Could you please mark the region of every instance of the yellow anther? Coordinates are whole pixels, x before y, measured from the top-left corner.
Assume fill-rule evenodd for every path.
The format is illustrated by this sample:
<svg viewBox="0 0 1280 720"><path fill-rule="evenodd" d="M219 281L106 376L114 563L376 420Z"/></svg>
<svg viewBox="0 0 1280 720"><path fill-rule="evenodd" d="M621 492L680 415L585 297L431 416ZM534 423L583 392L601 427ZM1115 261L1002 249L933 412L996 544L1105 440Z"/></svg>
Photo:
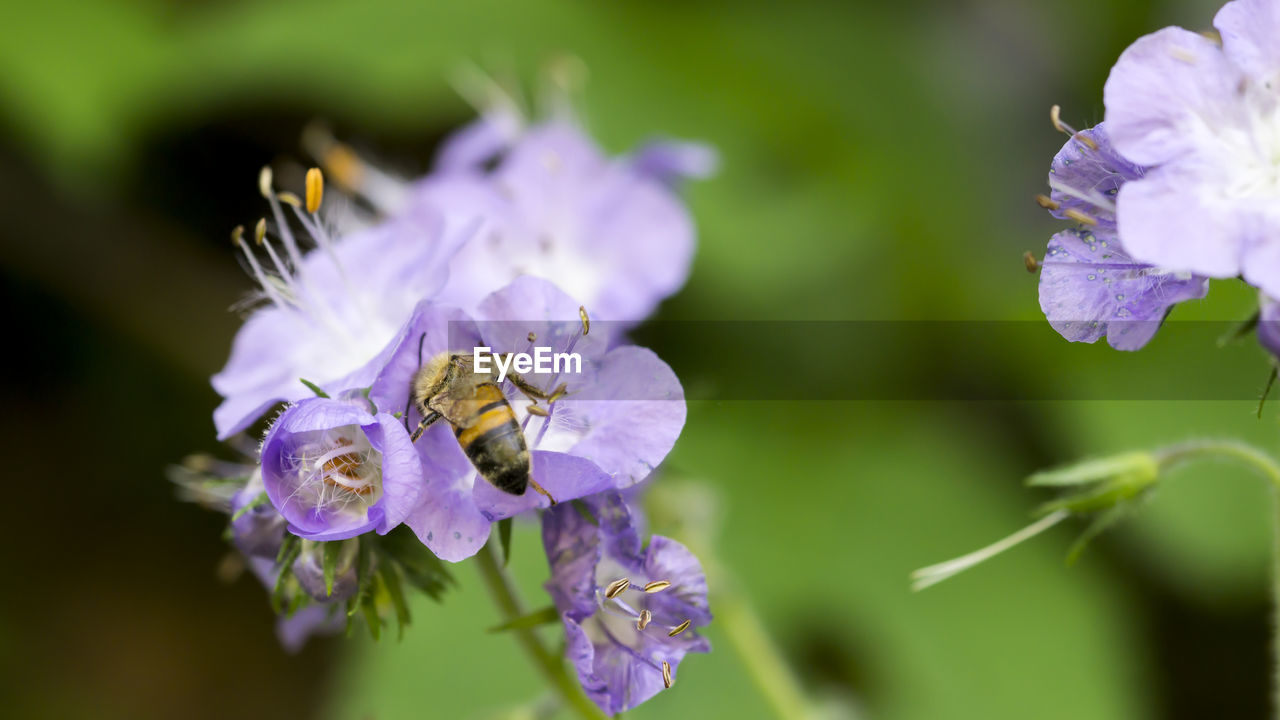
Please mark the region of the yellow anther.
<svg viewBox="0 0 1280 720"><path fill-rule="evenodd" d="M1039 263L1035 255L1029 251L1025 251L1023 258L1025 267L1029 273L1036 273L1040 267Z"/></svg>
<svg viewBox="0 0 1280 720"><path fill-rule="evenodd" d="M672 687L673 681L671 669L669 663L666 661L662 661L662 671L664 687L668 689Z"/></svg>
<svg viewBox="0 0 1280 720"><path fill-rule="evenodd" d="M579 311L584 336L589 334L590 321L585 306L580 306Z"/></svg>
<svg viewBox="0 0 1280 720"><path fill-rule="evenodd" d="M320 208L323 196L323 187L324 183L321 169L313 167L307 171L305 185L306 193L306 208L308 213L315 214Z"/></svg>
<svg viewBox="0 0 1280 720"><path fill-rule="evenodd" d="M236 225L231 232L231 239L233 246L241 246L243 242L244 229L243 225Z"/></svg>
<svg viewBox="0 0 1280 720"><path fill-rule="evenodd" d="M637 625L636 623L637 630L643 631L645 629L652 619L652 613L647 609L642 609L637 619Z"/></svg>
<svg viewBox="0 0 1280 720"><path fill-rule="evenodd" d="M644 592L649 593L656 593L666 589L672 585L668 580L659 580L647 583L643 588Z"/></svg>
<svg viewBox="0 0 1280 720"><path fill-rule="evenodd" d="M530 343L535 342L536 342L537 337L535 333L533 332L529 332L527 336L527 338Z"/></svg>
<svg viewBox="0 0 1280 720"><path fill-rule="evenodd" d="M614 581L607 586L604 593L606 598L611 599L615 598L627 589L630 585L629 579L625 577Z"/></svg>
<svg viewBox="0 0 1280 720"><path fill-rule="evenodd" d="M539 405L531 405L526 408L529 414L541 417L548 417L549 415L548 411Z"/></svg>
<svg viewBox="0 0 1280 720"><path fill-rule="evenodd" d="M689 628L691 624L691 619L687 619L671 630L668 634L669 637L675 637Z"/></svg>
<svg viewBox="0 0 1280 720"><path fill-rule="evenodd" d="M277 197L280 201L294 207L302 207L302 203L298 196L290 192L285 191L279 194Z"/></svg>
<svg viewBox="0 0 1280 720"><path fill-rule="evenodd" d="M260 171L258 183L260 192L264 198L270 198L272 191L273 172L270 166L264 166Z"/></svg>
<svg viewBox="0 0 1280 720"><path fill-rule="evenodd" d="M1063 212L1069 218L1083 224L1091 226L1095 226L1098 224L1098 220L1087 214L1075 209L1069 209Z"/></svg>
<svg viewBox="0 0 1280 720"><path fill-rule="evenodd" d="M1059 208L1061 204L1042 194L1035 196L1035 200L1040 207L1050 210L1055 210Z"/></svg>
<svg viewBox="0 0 1280 720"><path fill-rule="evenodd" d="M266 219L261 217L255 227L255 243L258 245L262 245L266 231Z"/></svg>

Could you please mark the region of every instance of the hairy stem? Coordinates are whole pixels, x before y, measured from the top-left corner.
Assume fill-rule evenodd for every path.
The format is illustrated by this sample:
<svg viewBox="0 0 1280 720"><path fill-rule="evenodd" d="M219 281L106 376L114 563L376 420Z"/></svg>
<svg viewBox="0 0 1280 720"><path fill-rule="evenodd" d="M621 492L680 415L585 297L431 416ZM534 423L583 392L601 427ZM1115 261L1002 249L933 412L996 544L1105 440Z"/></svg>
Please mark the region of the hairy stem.
<svg viewBox="0 0 1280 720"><path fill-rule="evenodd" d="M581 691L577 683L567 672L562 660L548 650L534 628L516 628L511 631L528 657L569 709L579 717L591 720L603 720L606 716ZM526 611L512 580L498 559L496 543L490 541L477 555L478 567L491 597L506 623L526 615Z"/></svg>
<svg viewBox="0 0 1280 720"><path fill-rule="evenodd" d="M1273 677L1272 696L1274 716L1280 718L1280 465L1269 455L1247 444L1230 440L1196 440L1172 446L1157 453L1157 457L1163 467L1170 467L1200 459L1226 459L1246 464L1263 475L1273 485L1273 516L1275 520L1273 533L1272 592L1272 647Z"/></svg>

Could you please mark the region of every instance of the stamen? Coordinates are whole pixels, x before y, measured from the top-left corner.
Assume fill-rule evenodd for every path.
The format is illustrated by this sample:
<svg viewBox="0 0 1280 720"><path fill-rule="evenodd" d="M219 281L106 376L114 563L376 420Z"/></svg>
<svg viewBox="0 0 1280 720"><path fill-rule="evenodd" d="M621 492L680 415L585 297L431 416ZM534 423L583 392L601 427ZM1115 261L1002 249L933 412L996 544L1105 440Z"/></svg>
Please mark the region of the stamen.
<svg viewBox="0 0 1280 720"><path fill-rule="evenodd" d="M647 593L656 593L666 589L672 585L668 580L658 580L647 583L643 588L643 591Z"/></svg>
<svg viewBox="0 0 1280 720"><path fill-rule="evenodd" d="M260 170L259 181L259 190L264 198L269 199L272 197L272 187L273 173L270 166L265 166Z"/></svg>
<svg viewBox="0 0 1280 720"><path fill-rule="evenodd" d="M261 218L255 228L255 238L258 245L263 246L270 257L277 271L288 286L296 292L296 288L293 288L294 279L286 264L282 260L273 247L270 242L265 242L266 228L266 218Z"/></svg>
<svg viewBox="0 0 1280 720"><path fill-rule="evenodd" d="M664 687L668 689L672 687L673 681L670 665L667 661L662 661L662 671Z"/></svg>
<svg viewBox="0 0 1280 720"><path fill-rule="evenodd" d="M580 306L579 311L580 318L583 330L583 336L589 334L590 319L584 306Z"/></svg>
<svg viewBox="0 0 1280 720"><path fill-rule="evenodd" d="M231 240L234 247L241 247L243 243L244 228L243 225L236 225L231 232Z"/></svg>
<svg viewBox="0 0 1280 720"><path fill-rule="evenodd" d="M527 336L527 340L531 343L536 342L537 336L535 332L529 332Z"/></svg>
<svg viewBox="0 0 1280 720"><path fill-rule="evenodd" d="M232 232L232 243L241 249L249 264L254 278L262 288L267 296L282 309L287 310L288 306L262 268L252 250L243 238L244 230L243 226L236 226Z"/></svg>
<svg viewBox="0 0 1280 720"><path fill-rule="evenodd" d="M687 619L680 624L669 631L668 637L675 637L689 628L691 624L691 619Z"/></svg>
<svg viewBox="0 0 1280 720"><path fill-rule="evenodd" d="M553 403L563 396L567 395L567 383L560 383L548 398L548 403Z"/></svg>
<svg viewBox="0 0 1280 720"><path fill-rule="evenodd" d="M541 417L548 417L549 415L548 411L540 406L535 404L530 404L526 409L528 413Z"/></svg>
<svg viewBox="0 0 1280 720"><path fill-rule="evenodd" d="M1097 219L1087 214L1075 209L1069 209L1063 212L1069 218L1086 225L1093 226L1099 225Z"/></svg>
<svg viewBox="0 0 1280 720"><path fill-rule="evenodd" d="M302 268L302 262L301 253L285 218L279 202L272 188L273 173L269 166L264 166L260 172L259 179L259 189L261 193L269 202L278 231L284 242L291 261L295 268ZM305 274L300 275L305 285Z"/></svg>
<svg viewBox="0 0 1280 720"><path fill-rule="evenodd" d="M1097 152L1098 148L1097 143L1091 138L1080 133L1070 126L1060 120L1060 106L1055 104L1051 108L1050 115L1051 121L1056 130L1063 133L1084 144L1092 150Z"/></svg>
<svg viewBox="0 0 1280 720"><path fill-rule="evenodd" d="M323 196L323 176L320 169L313 167L307 171L305 184L306 192L306 205L307 211L313 215L318 212L322 202Z"/></svg>
<svg viewBox="0 0 1280 720"><path fill-rule="evenodd" d="M642 631L646 628L652 619L652 613L647 609L642 609L636 623L637 630Z"/></svg>
<svg viewBox="0 0 1280 720"><path fill-rule="evenodd" d="M287 191L279 193L276 197L281 201L295 208L302 208L302 202L297 195Z"/></svg>
<svg viewBox="0 0 1280 720"><path fill-rule="evenodd" d="M1023 258L1025 267L1029 273L1036 273L1039 269L1039 263L1034 254L1030 251L1025 251Z"/></svg>
<svg viewBox="0 0 1280 720"><path fill-rule="evenodd" d="M629 579L625 577L614 581L607 586L604 594L607 599L614 599L628 588L631 585Z"/></svg>
<svg viewBox="0 0 1280 720"><path fill-rule="evenodd" d="M1040 194L1035 197L1035 200L1040 207L1049 210L1057 210L1061 204L1053 200L1048 196Z"/></svg>
<svg viewBox="0 0 1280 720"><path fill-rule="evenodd" d="M255 244L262 246L266 231L266 219L261 217L255 227Z"/></svg>

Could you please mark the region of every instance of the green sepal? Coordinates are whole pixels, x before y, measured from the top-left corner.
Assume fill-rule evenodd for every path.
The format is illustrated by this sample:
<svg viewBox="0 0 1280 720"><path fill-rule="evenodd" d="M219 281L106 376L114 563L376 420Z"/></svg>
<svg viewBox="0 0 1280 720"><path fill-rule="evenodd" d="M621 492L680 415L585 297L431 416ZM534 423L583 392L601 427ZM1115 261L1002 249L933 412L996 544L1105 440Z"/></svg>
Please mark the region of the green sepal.
<svg viewBox="0 0 1280 720"><path fill-rule="evenodd" d="M403 640L405 629L410 623L411 617L407 601L405 597L398 570L389 563L383 565L379 570L379 576L390 598L394 608L397 620L398 640Z"/></svg>
<svg viewBox="0 0 1280 720"><path fill-rule="evenodd" d="M362 596L360 604L363 616L368 627L372 639L376 642L380 640L381 634L381 620L377 610L377 605L372 593Z"/></svg>
<svg viewBox="0 0 1280 720"><path fill-rule="evenodd" d="M560 614L555 606L549 606L511 620L505 623L486 629L490 633L498 633L507 631L533 628L560 621Z"/></svg>
<svg viewBox="0 0 1280 720"><path fill-rule="evenodd" d="M306 386L310 390L318 397L327 399L331 397L320 387L314 383L304 378L299 378L300 382Z"/></svg>
<svg viewBox="0 0 1280 720"><path fill-rule="evenodd" d="M502 562L504 567L509 564L512 533L513 519L510 517L502 519L498 523L498 534L500 545L502 552Z"/></svg>
<svg viewBox="0 0 1280 720"><path fill-rule="evenodd" d="M1221 348L1244 337L1255 330L1259 324L1261 309L1254 311L1252 315L1247 319L1235 325L1227 332L1218 338L1217 342L1217 346Z"/></svg>
<svg viewBox="0 0 1280 720"><path fill-rule="evenodd" d="M1264 406L1270 394L1279 373L1280 375L1280 366L1273 360L1271 364L1271 368L1263 391L1259 399L1256 413L1257 419L1261 420Z"/></svg>
<svg viewBox="0 0 1280 720"><path fill-rule="evenodd" d="M1148 477L1142 474L1119 476L1097 484L1085 490L1042 504L1037 510L1037 514L1042 516L1062 510L1077 514L1089 514L1109 509L1136 498L1152 488L1154 477Z"/></svg>
<svg viewBox="0 0 1280 720"><path fill-rule="evenodd" d="M381 555L397 564L409 584L437 601L454 581L444 562L432 553L413 533L410 529L402 525L383 536L377 538L378 548Z"/></svg>
<svg viewBox="0 0 1280 720"><path fill-rule="evenodd" d="M1089 543L1095 538L1131 514L1137 503L1127 502L1115 505L1095 515L1080 535L1071 545L1066 556L1066 563L1069 567L1075 564Z"/></svg>
<svg viewBox="0 0 1280 720"><path fill-rule="evenodd" d="M575 499L570 502L572 506L585 521L594 526L599 526L599 522L590 508L585 502L580 499Z"/></svg>
<svg viewBox="0 0 1280 720"><path fill-rule="evenodd" d="M231 519L233 523L252 510L263 505L269 504L270 500L265 490L252 499L242 507L232 514Z"/></svg>
<svg viewBox="0 0 1280 720"><path fill-rule="evenodd" d="M1048 487L1063 487L1102 481L1122 476L1145 477L1154 482L1160 469L1157 460L1150 453L1137 451L1109 457L1085 461L1061 468L1038 472L1030 476L1025 483L1029 486Z"/></svg>
<svg viewBox="0 0 1280 720"><path fill-rule="evenodd" d="M288 586L288 581L292 576L292 565L300 554L302 545L301 539L291 533L286 532L276 559L278 573L271 594L271 603L273 610L280 615L284 610L285 592Z"/></svg>
<svg viewBox="0 0 1280 720"><path fill-rule="evenodd" d="M326 592L326 597L332 596L337 569L337 564L340 558L342 547L344 541L323 542L322 566Z"/></svg>

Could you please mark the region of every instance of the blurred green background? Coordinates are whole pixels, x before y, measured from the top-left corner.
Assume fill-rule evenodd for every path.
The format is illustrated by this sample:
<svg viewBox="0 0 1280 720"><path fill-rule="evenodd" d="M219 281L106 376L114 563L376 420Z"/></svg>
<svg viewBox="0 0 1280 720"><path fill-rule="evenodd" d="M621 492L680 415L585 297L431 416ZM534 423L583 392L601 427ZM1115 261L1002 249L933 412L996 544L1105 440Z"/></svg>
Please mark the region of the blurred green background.
<svg viewBox="0 0 1280 720"><path fill-rule="evenodd" d="M324 639L289 657L276 646L266 596L252 579L218 583L222 518L176 500L162 468L193 450L215 451L207 377L224 363L238 319L227 309L250 288L226 242L228 229L262 214L254 179L264 162L307 162L297 139L304 123L320 117L359 149L406 173L425 171L438 139L473 116L446 80L465 61L532 82L547 59L568 51L590 68L582 105L586 123L607 148L620 153L653 133L708 140L723 154L720 176L687 189L702 243L688 287L662 307L660 320L774 320L1019 321L1028 343L965 344L964 330L894 348L814 338L836 349L805 366L819 378L839 378L851 361L919 390L912 401L695 401L663 482L711 487L721 520L711 553L756 610L810 695L849 718L1262 718L1268 714L1270 494L1259 480L1233 467L1193 467L1174 478L1138 520L1104 537L1070 570L1061 562L1074 533L1062 527L996 561L918 596L908 592L908 571L978 547L1023 525L1041 496L1020 486L1028 472L1079 457L1209 435L1234 435L1276 449L1275 413L1252 416L1266 369L1260 350L1190 351L1163 335L1138 356L1060 341L1039 315L1035 279L1020 268L1023 250L1040 252L1058 225L1031 202L1062 139L1047 124L1051 103L1080 126L1102 119L1101 86L1117 54L1139 35L1169 24L1206 29L1217 6L1210 0L1084 0L1069 5L1007 0L770 3L744 0L398 3L43 0L0 8L0 234L8 365L3 432L11 502L0 620L0 699L11 717L142 717L494 718L543 692L510 638L482 633L496 621L470 566L459 569L463 588L440 607L423 601L404 642ZM768 717L766 706L718 626L711 626L715 653L686 660L677 685L628 717ZM712 378L742 365L785 373L787 357L698 353L660 322L644 338L686 377ZM1178 308L1173 321L1245 317L1254 299L1242 288L1219 282L1207 301ZM1102 390L1161 375L1219 400L1106 400ZM533 604L542 605L545 565L533 526L517 529L513 562Z"/></svg>

